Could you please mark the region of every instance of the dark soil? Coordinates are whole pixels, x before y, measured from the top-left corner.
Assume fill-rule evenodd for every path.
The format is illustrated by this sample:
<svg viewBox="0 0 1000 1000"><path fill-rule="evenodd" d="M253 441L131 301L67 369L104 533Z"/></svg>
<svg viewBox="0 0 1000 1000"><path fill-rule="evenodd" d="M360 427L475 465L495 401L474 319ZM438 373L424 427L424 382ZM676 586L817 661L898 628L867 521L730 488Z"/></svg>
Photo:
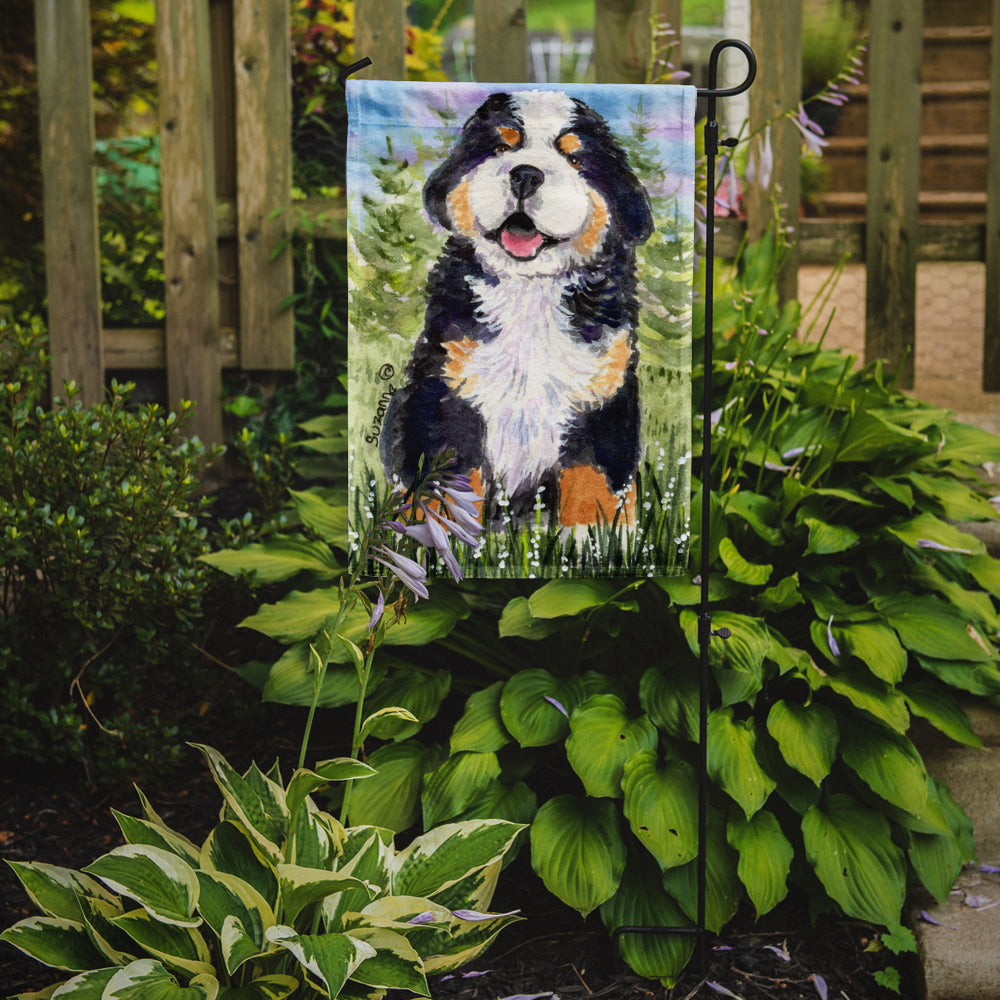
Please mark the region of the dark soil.
<svg viewBox="0 0 1000 1000"><path fill-rule="evenodd" d="M699 970L695 960L672 990L634 975L616 956L595 915L585 922L545 892L522 855L502 876L493 908L503 911L520 908L526 919L503 932L493 947L469 968L447 978L431 977L434 1000L495 1000L512 996L632 1000L685 1000L735 995L746 1000L787 1000L827 996L833 1000L886 1000L892 995L875 984L873 973L893 964L903 973L902 997L917 995L905 963L884 952L865 950L874 939L873 930L862 923L825 917L811 927L804 904L790 900L756 925L749 914L741 914L722 935L705 941L706 968ZM36 860L78 869L122 842L110 807L138 816L139 810L134 794L103 795L55 775L28 781L13 774L0 779L0 859ZM196 840L205 836L216 820L221 799L199 756L191 751L191 768L149 794L155 808L168 824ZM5 944L0 944L0 995L40 989L62 978ZM32 907L9 868L0 865L0 928L32 914ZM256 744L292 750L292 729L287 718L270 719L271 733ZM246 741L217 740L219 746L237 765L248 762Z"/></svg>

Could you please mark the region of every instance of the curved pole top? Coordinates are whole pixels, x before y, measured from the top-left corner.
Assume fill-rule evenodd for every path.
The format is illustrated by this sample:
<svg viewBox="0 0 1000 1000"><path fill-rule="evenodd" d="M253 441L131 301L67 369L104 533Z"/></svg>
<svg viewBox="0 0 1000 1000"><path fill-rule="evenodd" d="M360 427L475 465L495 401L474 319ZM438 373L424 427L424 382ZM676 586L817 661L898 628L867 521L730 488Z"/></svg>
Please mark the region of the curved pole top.
<svg viewBox="0 0 1000 1000"><path fill-rule="evenodd" d="M713 98L735 96L744 92L752 85L756 76L757 68L756 57L750 45L739 39L723 39L714 46L709 58L709 88L698 88L698 96ZM749 65L747 75L742 83L734 87L726 88L717 88L718 63L721 53L728 48L736 48L743 52Z"/></svg>

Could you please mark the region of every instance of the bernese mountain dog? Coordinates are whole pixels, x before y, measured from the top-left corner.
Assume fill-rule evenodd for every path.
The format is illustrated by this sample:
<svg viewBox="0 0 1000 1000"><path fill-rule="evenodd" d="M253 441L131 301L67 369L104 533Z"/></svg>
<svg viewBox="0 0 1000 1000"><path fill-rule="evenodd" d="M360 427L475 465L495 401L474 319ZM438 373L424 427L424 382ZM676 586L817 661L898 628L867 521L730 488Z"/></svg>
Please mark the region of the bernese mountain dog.
<svg viewBox="0 0 1000 1000"><path fill-rule="evenodd" d="M634 519L634 477L641 457L635 248L650 236L653 226L648 197L604 119L588 105L557 90L524 90L492 94L467 121L448 158L428 178L423 191L426 213L450 235L427 280L425 325L406 368L406 382L392 397L381 434L380 452L385 471L409 486L425 463L450 448L457 471L470 475L484 496L483 525L496 525L503 510L519 521L536 514L538 495L564 526L585 525Z"/></svg>

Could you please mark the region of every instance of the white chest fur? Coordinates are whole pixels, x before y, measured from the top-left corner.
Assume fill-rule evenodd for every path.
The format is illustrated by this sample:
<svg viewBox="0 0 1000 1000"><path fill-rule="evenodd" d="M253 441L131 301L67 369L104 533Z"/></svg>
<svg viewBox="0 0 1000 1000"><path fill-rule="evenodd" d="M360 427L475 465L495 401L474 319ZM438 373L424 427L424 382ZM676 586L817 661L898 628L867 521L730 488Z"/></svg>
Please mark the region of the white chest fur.
<svg viewBox="0 0 1000 1000"><path fill-rule="evenodd" d="M505 281L493 286L481 280L470 280L470 288L480 301L476 317L497 334L492 340L471 345L459 375L452 380L452 388L478 409L484 418L487 456L494 475L509 496L557 464L563 434L576 413L601 403L613 386L614 372L609 381L609 342L627 342L625 331L606 330L599 340L586 344L573 329L569 313L562 304L563 280L535 277Z"/></svg>

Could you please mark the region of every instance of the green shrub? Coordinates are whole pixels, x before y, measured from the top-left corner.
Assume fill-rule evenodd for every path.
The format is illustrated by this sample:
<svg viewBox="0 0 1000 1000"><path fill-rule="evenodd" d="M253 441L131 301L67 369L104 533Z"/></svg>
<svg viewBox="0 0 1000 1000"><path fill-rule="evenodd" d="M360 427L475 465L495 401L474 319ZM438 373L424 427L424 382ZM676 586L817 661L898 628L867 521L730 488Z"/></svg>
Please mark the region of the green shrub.
<svg viewBox="0 0 1000 1000"><path fill-rule="evenodd" d="M204 446L184 433L187 404L178 416L153 406L129 408L130 386L113 385L104 403L83 407L75 387L68 385L65 400L43 409L45 358L40 351L41 325L0 324L0 588L0 670L3 674L0 738L5 757L62 764L80 758L96 770L125 768L130 761L175 751L176 737L168 718L157 713L157 682L165 686L191 662L186 640L197 623L207 574L196 558L207 550L206 533L197 521L204 503L193 499L207 456Z"/></svg>
<svg viewBox="0 0 1000 1000"><path fill-rule="evenodd" d="M908 884L917 882L942 899L973 850L970 822L942 784L928 777L908 730L919 716L962 745L979 745L957 696L1000 696L1000 562L951 522L995 518L976 465L1000 459L1000 440L897 391L878 363L857 369L852 358L797 337L805 322L797 302L779 308L773 280L782 253L769 239L748 248L716 291L710 538L702 540L694 518L691 572L660 580L552 580L543 585L480 581L416 606L395 636L397 657L369 688L369 705L400 705L418 719L366 749L379 774L357 787L351 801L352 819L395 829L487 817L531 823L532 862L551 892L583 914L598 910L608 928L638 924L689 925L696 915L699 615L701 545L710 545L712 624L733 634L710 642L708 928L718 931L744 902L765 914L795 886L807 894L815 912L834 909L908 935L898 924ZM290 645L282 660L256 676L269 699L303 704L312 693L307 646L335 592L326 563L341 565L333 535L314 534L313 552L288 531L233 558L265 580L292 579L298 589L245 622ZM670 982L692 953L690 937L625 936L622 953L638 972ZM419 729L437 714L449 692L472 692L450 733L422 742ZM358 690L347 657L326 676L323 703L349 704ZM430 641L420 664L404 646ZM694 400L700 400L704 371L696 357ZM306 496L294 498L307 525ZM691 509L701 512L698 483Z"/></svg>
<svg viewBox="0 0 1000 1000"><path fill-rule="evenodd" d="M452 824L397 849L388 830L359 826L347 829L313 802L311 794L329 783L370 778L373 769L352 758L339 758L296 770L286 787L276 766L265 774L255 765L241 775L215 750L202 746L225 805L220 820L201 846L166 826L142 795L144 819L114 813L127 841L80 872L42 863L10 863L40 913L12 925L0 938L54 969L73 974L57 992L68 997L145 997L238 1000L327 997L378 1000L391 988L429 997L426 975L453 970L477 957L517 913L487 913L503 860L522 828L502 821Z"/></svg>

